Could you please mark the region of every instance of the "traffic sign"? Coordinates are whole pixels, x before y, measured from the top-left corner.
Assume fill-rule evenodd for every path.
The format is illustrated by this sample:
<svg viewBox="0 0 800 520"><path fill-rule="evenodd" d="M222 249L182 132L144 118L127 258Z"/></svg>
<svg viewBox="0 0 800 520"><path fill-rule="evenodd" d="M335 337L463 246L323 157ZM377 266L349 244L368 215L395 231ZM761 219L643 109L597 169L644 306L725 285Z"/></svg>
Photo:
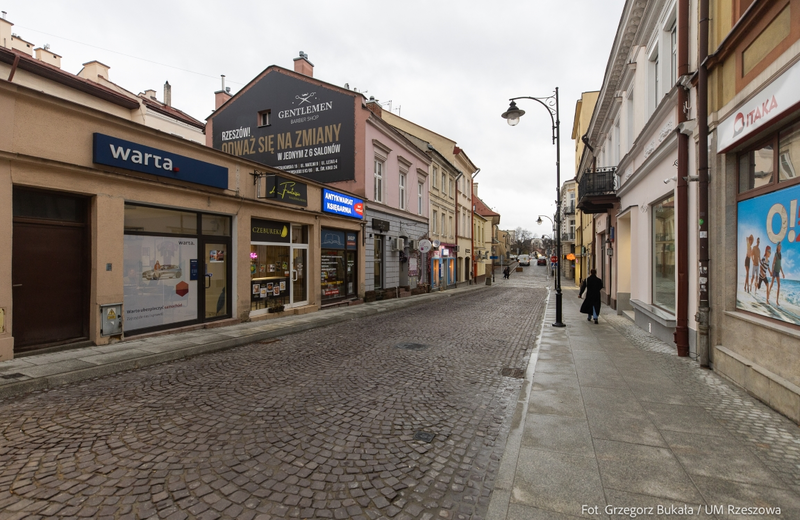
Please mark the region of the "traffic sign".
<svg viewBox="0 0 800 520"><path fill-rule="evenodd" d="M551 255L550 261L556 263L558 259L557 256L553 255L552 257Z"/></svg>

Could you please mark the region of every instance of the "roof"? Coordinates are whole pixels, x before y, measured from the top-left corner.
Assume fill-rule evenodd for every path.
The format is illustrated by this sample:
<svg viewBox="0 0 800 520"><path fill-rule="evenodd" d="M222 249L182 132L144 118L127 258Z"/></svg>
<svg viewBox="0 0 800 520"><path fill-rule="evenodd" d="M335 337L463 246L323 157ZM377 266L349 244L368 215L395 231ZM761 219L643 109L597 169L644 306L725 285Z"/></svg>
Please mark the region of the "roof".
<svg viewBox="0 0 800 520"><path fill-rule="evenodd" d="M473 203L475 207L475 212L482 216L487 217L499 216L501 215L493 211L478 197L473 197Z"/></svg>
<svg viewBox="0 0 800 520"><path fill-rule="evenodd" d="M104 86L68 72L37 59L23 52L0 47L0 61L37 75L83 92L125 108L132 109L139 108L140 104L137 99L133 99Z"/></svg>
<svg viewBox="0 0 800 520"><path fill-rule="evenodd" d="M201 130L205 130L205 125L204 123L173 107L157 101L142 96L140 98L148 109L161 113L186 124L197 128Z"/></svg>

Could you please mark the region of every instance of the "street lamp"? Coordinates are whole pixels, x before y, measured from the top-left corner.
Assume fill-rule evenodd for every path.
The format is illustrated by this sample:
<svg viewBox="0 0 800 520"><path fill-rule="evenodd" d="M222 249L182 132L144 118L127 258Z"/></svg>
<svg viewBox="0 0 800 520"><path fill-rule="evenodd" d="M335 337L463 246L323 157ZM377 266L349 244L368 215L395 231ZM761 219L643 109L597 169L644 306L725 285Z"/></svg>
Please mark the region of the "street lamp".
<svg viewBox="0 0 800 520"><path fill-rule="evenodd" d="M553 138L553 142L556 146L556 163L557 185L556 189L557 197L556 219L554 232L556 240L556 254L559 261L561 257L560 214L561 195L560 176L560 126L558 96L558 87L556 86L554 95L542 98L529 97L527 96L511 98L508 110L501 115L512 126L516 126L519 122L520 117L526 112L518 108L514 100L519 99L532 99L546 108L551 118ZM556 268L557 273L555 282L556 298L556 321L551 326L558 327L566 327L562 320L562 307L561 274L560 268Z"/></svg>

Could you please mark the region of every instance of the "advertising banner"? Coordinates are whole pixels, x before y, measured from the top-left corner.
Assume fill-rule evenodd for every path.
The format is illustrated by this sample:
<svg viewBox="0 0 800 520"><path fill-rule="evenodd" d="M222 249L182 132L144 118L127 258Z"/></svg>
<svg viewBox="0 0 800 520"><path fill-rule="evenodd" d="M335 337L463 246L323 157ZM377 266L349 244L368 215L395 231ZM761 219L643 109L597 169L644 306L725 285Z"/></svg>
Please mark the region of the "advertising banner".
<svg viewBox="0 0 800 520"><path fill-rule="evenodd" d="M334 182L355 179L355 101L353 95L306 81L278 71L268 73L238 94L213 116L213 147L227 153L247 158L285 171L321 182Z"/></svg>
<svg viewBox="0 0 800 520"><path fill-rule="evenodd" d="M265 198L276 199L285 202L305 207L308 205L307 194L307 185L287 178L275 175L267 175L265 179L266 185L265 193Z"/></svg>
<svg viewBox="0 0 800 520"><path fill-rule="evenodd" d="M198 316L197 303L198 288L196 279L191 279L193 262L197 260L197 239L190 238L124 235L124 267L125 271L124 284L124 330L129 331L196 320Z"/></svg>
<svg viewBox="0 0 800 520"><path fill-rule="evenodd" d="M798 203L800 196L800 185L738 202L737 243L737 308L743 310L796 325L800 325L800 217ZM701 276L700 283L706 283Z"/></svg>

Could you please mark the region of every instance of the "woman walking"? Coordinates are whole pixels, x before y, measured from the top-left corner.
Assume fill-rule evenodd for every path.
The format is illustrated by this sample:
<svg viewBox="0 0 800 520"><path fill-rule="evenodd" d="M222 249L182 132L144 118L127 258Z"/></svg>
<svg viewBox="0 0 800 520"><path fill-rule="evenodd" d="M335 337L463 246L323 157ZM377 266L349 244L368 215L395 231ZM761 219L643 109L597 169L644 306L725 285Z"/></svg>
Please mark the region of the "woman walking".
<svg viewBox="0 0 800 520"><path fill-rule="evenodd" d="M601 279L596 276L596 270L592 268L590 276L585 280L586 297L580 308L580 312L588 315L587 320L591 322L593 318L595 324L598 324L598 318L601 306L601 295L600 293L603 288L603 283Z"/></svg>

